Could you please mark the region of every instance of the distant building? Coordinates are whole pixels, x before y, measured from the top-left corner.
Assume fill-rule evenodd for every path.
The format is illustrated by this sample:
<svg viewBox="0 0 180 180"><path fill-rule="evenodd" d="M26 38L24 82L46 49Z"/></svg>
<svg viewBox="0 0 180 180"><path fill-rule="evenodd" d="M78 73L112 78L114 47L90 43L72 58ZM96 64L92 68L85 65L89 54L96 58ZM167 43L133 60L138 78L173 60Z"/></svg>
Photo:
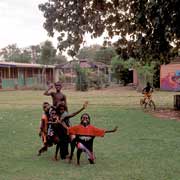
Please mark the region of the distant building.
<svg viewBox="0 0 180 180"><path fill-rule="evenodd" d="M56 73L59 69L59 73L64 75L67 78L69 78L68 82L74 82L76 77L76 73L75 69L76 65L79 65L81 68L93 70L91 71L96 72L102 72L108 75L109 73L109 66L105 64L100 62L96 62L85 59L80 59L82 60L76 60L70 61L64 64L57 65L55 68L56 68Z"/></svg>
<svg viewBox="0 0 180 180"><path fill-rule="evenodd" d="M0 89L5 89L24 88L30 88L34 86L46 85L47 82L54 82L55 74L55 66L48 65L34 64L23 63L7 62L1 62L0 60Z"/></svg>

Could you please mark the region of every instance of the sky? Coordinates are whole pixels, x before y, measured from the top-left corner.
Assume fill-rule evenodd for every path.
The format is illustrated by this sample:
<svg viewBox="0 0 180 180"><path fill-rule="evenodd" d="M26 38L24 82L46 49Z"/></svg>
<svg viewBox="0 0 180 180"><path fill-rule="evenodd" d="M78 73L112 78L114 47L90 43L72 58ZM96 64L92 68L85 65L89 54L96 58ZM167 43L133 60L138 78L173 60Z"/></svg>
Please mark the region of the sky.
<svg viewBox="0 0 180 180"><path fill-rule="evenodd" d="M47 33L43 28L43 24L44 20L43 15L39 10L38 8L38 4L39 4L46 1L44 0L0 0L0 26L1 24L0 33L0 48L7 46L7 45L16 43L20 48L38 44L48 39Z"/></svg>
<svg viewBox="0 0 180 180"><path fill-rule="evenodd" d="M43 27L43 23L45 20L43 16L43 13L38 9L38 5L41 3L47 2L49 0L0 0L0 26L1 24L0 33L0 48L6 47L7 45L14 44L16 43L19 48L24 48L32 45L36 45L47 40L51 40L56 48L57 45L57 41L55 37L53 38L49 38L46 31ZM100 38L92 40L91 39L87 37L86 40L87 41L85 45L87 46L93 44L102 44L103 38Z"/></svg>

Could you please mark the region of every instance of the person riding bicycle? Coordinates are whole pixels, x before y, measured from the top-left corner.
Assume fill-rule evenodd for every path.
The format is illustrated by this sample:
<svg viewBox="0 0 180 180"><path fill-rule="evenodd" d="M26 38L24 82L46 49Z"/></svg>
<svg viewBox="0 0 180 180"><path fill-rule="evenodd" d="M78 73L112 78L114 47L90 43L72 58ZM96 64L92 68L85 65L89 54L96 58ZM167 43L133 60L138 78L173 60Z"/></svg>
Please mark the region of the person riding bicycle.
<svg viewBox="0 0 180 180"><path fill-rule="evenodd" d="M142 94L144 94L144 97L143 102L145 103L147 99L151 99L152 91L153 93L153 87L149 84L151 83L147 82L147 86L142 90Z"/></svg>

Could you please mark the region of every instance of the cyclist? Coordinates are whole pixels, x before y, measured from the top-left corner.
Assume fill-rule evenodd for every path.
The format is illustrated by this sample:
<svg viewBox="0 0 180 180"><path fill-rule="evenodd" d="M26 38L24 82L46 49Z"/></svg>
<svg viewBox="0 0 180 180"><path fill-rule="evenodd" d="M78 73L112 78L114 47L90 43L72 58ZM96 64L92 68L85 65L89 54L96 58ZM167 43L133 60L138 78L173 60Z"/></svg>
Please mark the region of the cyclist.
<svg viewBox="0 0 180 180"><path fill-rule="evenodd" d="M153 88L148 81L146 87L142 90L142 94L144 94L143 104L144 103L145 103L147 99L151 99L152 91L153 93Z"/></svg>

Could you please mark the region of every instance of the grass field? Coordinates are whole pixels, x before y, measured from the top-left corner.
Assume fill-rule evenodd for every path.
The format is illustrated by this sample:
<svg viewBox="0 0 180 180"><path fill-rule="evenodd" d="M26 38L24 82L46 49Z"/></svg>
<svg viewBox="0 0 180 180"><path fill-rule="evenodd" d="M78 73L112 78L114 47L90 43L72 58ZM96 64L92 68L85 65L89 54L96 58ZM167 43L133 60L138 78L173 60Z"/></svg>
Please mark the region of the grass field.
<svg viewBox="0 0 180 180"><path fill-rule="evenodd" d="M112 89L107 89L100 91L78 92L65 90L64 92L67 96L70 113L77 110L85 100L89 100L89 105L86 111L90 113L92 121L91 122L98 127L111 129L116 125L120 126L118 130L115 134L106 134L104 138L95 138L94 149L96 157L96 165L89 165L84 154L81 159L81 167L75 166L75 156L73 163L69 164L65 161L60 160L56 162L52 159L54 154L54 146L39 157L36 155L38 150L41 146L41 141L38 135L38 130L39 122L42 112L41 107L42 101L52 101L49 97L43 96L43 91L16 91L0 92L0 150L0 180L55 180L57 179L66 180L70 179L77 180L132 180L180 180L180 122L176 121L159 119L151 116L151 115L143 112L139 107L139 101L141 94L131 89L116 88ZM158 107L173 107L173 95L176 93L168 92L155 92L153 97ZM71 120L73 124L79 124L79 115Z"/></svg>

